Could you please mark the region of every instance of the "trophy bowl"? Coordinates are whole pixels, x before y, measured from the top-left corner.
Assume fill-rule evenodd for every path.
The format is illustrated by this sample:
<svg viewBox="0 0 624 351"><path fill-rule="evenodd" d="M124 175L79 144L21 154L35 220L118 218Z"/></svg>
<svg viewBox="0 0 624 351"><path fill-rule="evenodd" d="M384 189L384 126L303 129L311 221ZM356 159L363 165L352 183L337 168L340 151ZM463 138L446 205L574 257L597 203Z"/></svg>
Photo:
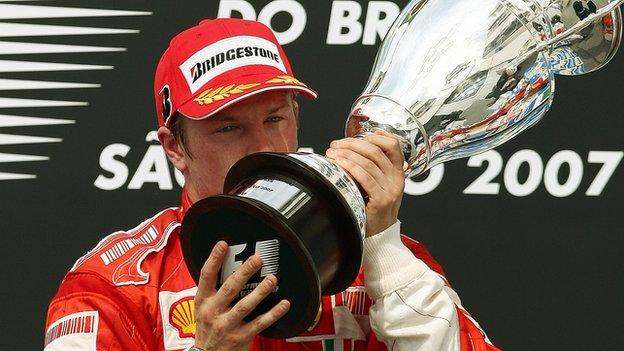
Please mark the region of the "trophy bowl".
<svg viewBox="0 0 624 351"><path fill-rule="evenodd" d="M407 175L415 176L440 163L481 153L502 144L538 122L551 107L555 90L555 75L578 75L594 71L602 67L613 57L621 41L621 13L617 6L622 0L611 2L607 0L580 1L572 0L490 0L468 1L446 0L419 0L410 2L392 25L379 50L368 82L362 94L355 102L345 128L347 136L353 136L375 129L383 129L396 136L403 146L404 156L410 167Z"/></svg>

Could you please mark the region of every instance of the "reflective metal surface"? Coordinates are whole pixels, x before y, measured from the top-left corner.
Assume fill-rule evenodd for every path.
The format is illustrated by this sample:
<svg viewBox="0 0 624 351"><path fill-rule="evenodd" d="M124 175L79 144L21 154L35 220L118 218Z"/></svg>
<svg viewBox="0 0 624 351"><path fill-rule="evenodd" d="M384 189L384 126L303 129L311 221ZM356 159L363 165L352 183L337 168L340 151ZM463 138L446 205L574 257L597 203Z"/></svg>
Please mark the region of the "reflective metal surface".
<svg viewBox="0 0 624 351"><path fill-rule="evenodd" d="M239 192L235 192L232 194L257 200L262 202L281 213L284 217L288 219L311 199L311 196L301 189L296 186L280 180L274 179L257 179L246 187L241 187Z"/></svg>
<svg viewBox="0 0 624 351"><path fill-rule="evenodd" d="M303 162L314 169L333 184L333 186L337 189L351 209L358 223L362 240L364 239L366 222L365 204L362 196L356 184L357 184L349 174L339 166L323 156L311 153L292 153L287 155Z"/></svg>
<svg viewBox="0 0 624 351"><path fill-rule="evenodd" d="M503 143L540 120L550 107L553 99L555 74L578 75L597 70L612 58L620 44L622 19L618 5L624 1L592 0L414 0L409 3L391 27L379 51L368 83L363 93L355 102L346 125L346 136L355 136L378 128L392 133L401 140L405 157L410 165L407 175L414 176L444 161L473 155L493 148Z"/></svg>

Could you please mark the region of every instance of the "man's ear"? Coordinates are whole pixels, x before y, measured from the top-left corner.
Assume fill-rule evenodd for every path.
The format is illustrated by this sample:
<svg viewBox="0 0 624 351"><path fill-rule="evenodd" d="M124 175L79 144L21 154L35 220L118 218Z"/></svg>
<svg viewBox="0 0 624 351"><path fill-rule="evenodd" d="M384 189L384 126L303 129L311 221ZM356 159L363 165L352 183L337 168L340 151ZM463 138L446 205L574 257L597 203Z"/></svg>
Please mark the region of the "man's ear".
<svg viewBox="0 0 624 351"><path fill-rule="evenodd" d="M176 168L184 174L188 168L187 161L188 157L184 150L180 144L173 135L173 134L169 128L162 126L158 128L157 134L160 142L167 156L170 161L174 166Z"/></svg>
<svg viewBox="0 0 624 351"><path fill-rule="evenodd" d="M297 96L295 92L291 91L291 100L293 112L295 118L296 124L296 130L295 147L293 152L296 152L299 148L299 142L298 140L300 128L299 111L299 105L296 98Z"/></svg>
<svg viewBox="0 0 624 351"><path fill-rule="evenodd" d="M297 101L293 97L292 103L293 107L293 111L296 121L297 130L299 130L300 125L299 118L299 105Z"/></svg>

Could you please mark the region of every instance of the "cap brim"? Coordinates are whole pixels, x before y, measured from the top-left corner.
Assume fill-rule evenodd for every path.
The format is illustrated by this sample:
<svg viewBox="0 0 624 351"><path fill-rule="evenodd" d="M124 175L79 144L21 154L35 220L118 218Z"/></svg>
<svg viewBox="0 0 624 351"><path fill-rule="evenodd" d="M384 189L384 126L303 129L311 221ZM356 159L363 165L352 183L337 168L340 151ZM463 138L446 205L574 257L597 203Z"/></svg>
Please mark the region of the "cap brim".
<svg viewBox="0 0 624 351"><path fill-rule="evenodd" d="M194 97L179 107L178 111L186 117L196 120L205 119L232 105L244 99L260 93L276 90L292 90L298 92L311 99L317 98L317 93L306 85L292 77L285 75L279 76L268 76L261 80L259 76L254 77L254 81L250 81L245 83L238 82L229 84L222 84L218 87L208 88L198 92Z"/></svg>

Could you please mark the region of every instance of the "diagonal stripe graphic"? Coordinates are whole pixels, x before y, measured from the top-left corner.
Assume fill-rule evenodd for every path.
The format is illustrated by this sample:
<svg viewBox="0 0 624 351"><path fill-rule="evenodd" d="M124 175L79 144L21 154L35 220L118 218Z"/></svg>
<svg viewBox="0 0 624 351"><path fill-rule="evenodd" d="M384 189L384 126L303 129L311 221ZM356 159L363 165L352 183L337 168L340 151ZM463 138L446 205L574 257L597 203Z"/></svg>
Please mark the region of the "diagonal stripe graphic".
<svg viewBox="0 0 624 351"><path fill-rule="evenodd" d="M63 7L28 5L0 4L0 19L23 19L46 18L95 17L107 17L130 16L140 16L151 15L151 12L135 11L128 11L81 8Z"/></svg>
<svg viewBox="0 0 624 351"><path fill-rule="evenodd" d="M101 84L94 82L67 82L63 77L56 80L11 79L0 78L0 91L24 91L25 96L7 98L0 96L0 108L41 108L89 106L88 101L69 101L37 99L36 92L43 89L71 89L100 88ZM39 0L22 0L32 2L26 5L20 0L0 0L0 20L93 17L144 16L152 15L152 12L144 11L111 10L107 9L53 6L49 3L41 7ZM64 36L136 34L140 32L136 29L100 27L88 27L57 24L11 23L0 22L0 38ZM92 40L85 40L84 44L32 43L19 39L15 41L0 40L0 56L9 55L61 54L84 53L119 52L127 51L125 47L111 47L92 45ZM47 62L4 59L0 61L0 73L109 70L115 69L110 65L96 65L85 62ZM73 119L68 119L0 114L0 128L9 127L56 125L64 125L76 123ZM15 145L63 142L61 138L6 134L0 134L0 145ZM0 163L48 161L50 157L18 153L0 153ZM0 172L0 180L29 179L38 178L35 174Z"/></svg>
<svg viewBox="0 0 624 351"><path fill-rule="evenodd" d="M98 52L112 52L125 51L127 48L113 47L83 46L77 45L46 44L37 43L13 42L0 41L0 55L19 54L37 54L60 53Z"/></svg>
<svg viewBox="0 0 624 351"><path fill-rule="evenodd" d="M35 179L37 175L28 174L8 173L4 173L0 172L0 181L5 180L12 180L31 179Z"/></svg>
<svg viewBox="0 0 624 351"><path fill-rule="evenodd" d="M78 71L101 70L110 70L114 68L114 66L95 65L82 64L64 63L36 62L32 61L1 60L0 61L0 73L7 72L40 72L63 71Z"/></svg>
<svg viewBox="0 0 624 351"><path fill-rule="evenodd" d="M49 160L49 157L45 156L27 155L16 154L0 153L0 163L15 162L43 161L48 160Z"/></svg>
<svg viewBox="0 0 624 351"><path fill-rule="evenodd" d="M61 82L43 81L27 80L5 79L0 79L0 90L25 90L48 89L62 89L85 88L98 88L102 86L100 84L78 83Z"/></svg>
<svg viewBox="0 0 624 351"><path fill-rule="evenodd" d="M88 102L65 101L49 100L30 99L10 98L4 98L0 97L0 108L15 108L38 107L59 107L82 106L88 106Z"/></svg>
<svg viewBox="0 0 624 351"><path fill-rule="evenodd" d="M34 36L56 36L79 35L91 35L114 34L129 34L138 33L138 30L123 29L84 27L48 25L11 23L0 23L0 37L11 37Z"/></svg>
<svg viewBox="0 0 624 351"><path fill-rule="evenodd" d="M35 126L50 125L69 124L73 124L76 122L74 120L62 119L49 118L35 117L22 116L10 115L0 115L0 128L5 127Z"/></svg>
<svg viewBox="0 0 624 351"><path fill-rule="evenodd" d="M49 143L60 142L63 140L59 138L40 137L34 136L15 135L9 134L0 134L0 145L15 145L24 144L45 143Z"/></svg>

